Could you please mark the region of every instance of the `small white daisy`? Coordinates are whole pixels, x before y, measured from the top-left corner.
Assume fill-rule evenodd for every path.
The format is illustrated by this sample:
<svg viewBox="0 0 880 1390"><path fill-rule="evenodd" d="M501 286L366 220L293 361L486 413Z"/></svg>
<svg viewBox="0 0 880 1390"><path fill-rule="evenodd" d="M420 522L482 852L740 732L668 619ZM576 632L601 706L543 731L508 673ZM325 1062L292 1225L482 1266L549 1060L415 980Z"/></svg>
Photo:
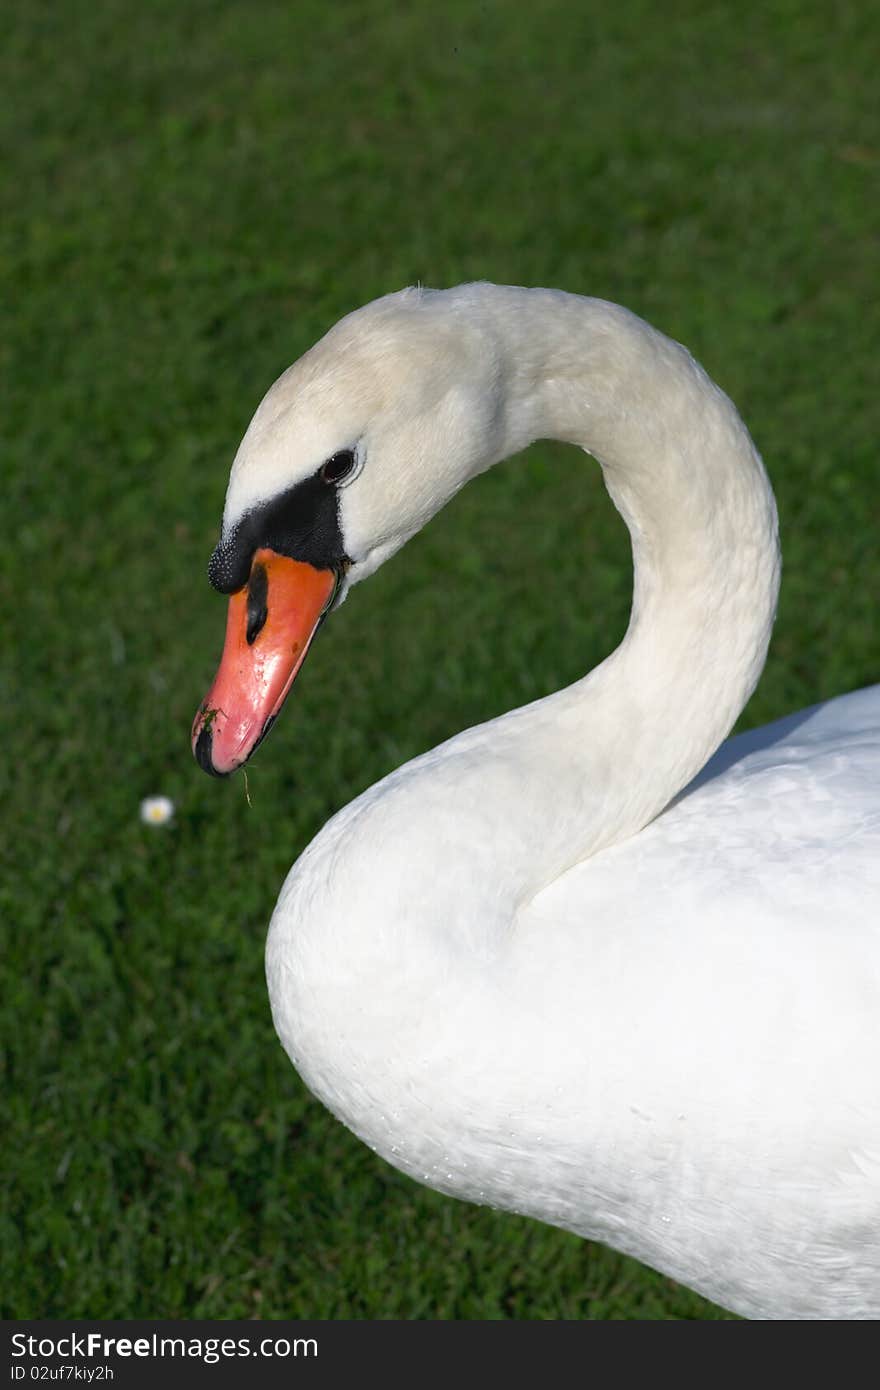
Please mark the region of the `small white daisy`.
<svg viewBox="0 0 880 1390"><path fill-rule="evenodd" d="M140 804L140 817L143 823L156 826L168 824L174 817L174 802L165 795L157 795L144 798Z"/></svg>

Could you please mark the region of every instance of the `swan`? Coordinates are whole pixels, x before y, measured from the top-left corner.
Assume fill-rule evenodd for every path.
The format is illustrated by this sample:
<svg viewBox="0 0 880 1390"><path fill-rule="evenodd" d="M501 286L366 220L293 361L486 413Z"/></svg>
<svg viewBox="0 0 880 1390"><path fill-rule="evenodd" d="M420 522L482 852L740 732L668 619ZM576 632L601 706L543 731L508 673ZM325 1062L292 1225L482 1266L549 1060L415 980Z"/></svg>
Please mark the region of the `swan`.
<svg viewBox="0 0 880 1390"><path fill-rule="evenodd" d="M270 728L321 622L471 478L541 437L568 441L594 457L632 537L634 588L630 625L618 650L574 685L456 736L393 772L332 817L290 870L271 920L265 958L273 1019L284 1048L309 1089L351 1130L399 1170L443 1193L534 1217L630 1254L745 1317L856 1320L880 1315L880 685L723 742L755 686L766 658L780 575L776 505L762 462L734 406L685 350L621 306L564 292L476 283L446 290L404 289L351 312L276 381L259 406L234 459L210 581L229 598L225 646L216 679L193 722L193 749L204 770L222 776L244 763Z"/></svg>

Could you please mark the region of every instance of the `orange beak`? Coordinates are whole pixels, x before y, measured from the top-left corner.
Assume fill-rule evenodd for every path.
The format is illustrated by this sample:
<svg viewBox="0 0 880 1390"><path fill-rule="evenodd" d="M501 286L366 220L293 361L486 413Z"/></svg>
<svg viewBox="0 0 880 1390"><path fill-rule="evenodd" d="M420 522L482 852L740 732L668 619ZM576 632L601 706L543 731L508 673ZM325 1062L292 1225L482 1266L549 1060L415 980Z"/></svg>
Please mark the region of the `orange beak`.
<svg viewBox="0 0 880 1390"><path fill-rule="evenodd" d="M192 750L202 769L214 775L225 776L246 762L271 727L303 662L318 626L329 608L337 588L337 574L331 570L321 570L263 548L255 553L247 586L233 593L229 601L225 643L216 677L195 718L192 729Z"/></svg>

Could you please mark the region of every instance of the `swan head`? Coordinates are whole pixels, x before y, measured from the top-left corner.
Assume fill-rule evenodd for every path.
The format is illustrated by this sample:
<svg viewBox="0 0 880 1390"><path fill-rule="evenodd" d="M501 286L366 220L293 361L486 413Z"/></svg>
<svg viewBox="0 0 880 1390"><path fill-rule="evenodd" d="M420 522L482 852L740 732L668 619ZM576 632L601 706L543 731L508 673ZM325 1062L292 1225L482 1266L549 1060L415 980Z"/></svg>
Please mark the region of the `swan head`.
<svg viewBox="0 0 880 1390"><path fill-rule="evenodd" d="M274 720L323 618L343 601L352 585L373 572L425 524L468 480L515 448L506 414L505 369L498 337L480 309L486 286L466 286L454 291L405 290L373 302L345 317L277 380L259 405L233 462L219 542L208 566L213 587L230 596L225 646L217 676L194 721L192 737L196 758L206 771L223 776L248 760Z"/></svg>

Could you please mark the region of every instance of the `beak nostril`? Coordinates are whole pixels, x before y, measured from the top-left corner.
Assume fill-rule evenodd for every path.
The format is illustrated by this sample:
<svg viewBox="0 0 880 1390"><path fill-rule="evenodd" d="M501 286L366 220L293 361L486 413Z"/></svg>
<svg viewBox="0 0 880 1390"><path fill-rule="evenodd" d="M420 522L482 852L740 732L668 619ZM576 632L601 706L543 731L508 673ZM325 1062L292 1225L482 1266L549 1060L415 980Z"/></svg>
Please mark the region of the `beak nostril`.
<svg viewBox="0 0 880 1390"><path fill-rule="evenodd" d="M246 640L248 645L252 645L264 626L267 619L268 577L264 563L257 562L253 566L248 584L247 601L247 617Z"/></svg>

